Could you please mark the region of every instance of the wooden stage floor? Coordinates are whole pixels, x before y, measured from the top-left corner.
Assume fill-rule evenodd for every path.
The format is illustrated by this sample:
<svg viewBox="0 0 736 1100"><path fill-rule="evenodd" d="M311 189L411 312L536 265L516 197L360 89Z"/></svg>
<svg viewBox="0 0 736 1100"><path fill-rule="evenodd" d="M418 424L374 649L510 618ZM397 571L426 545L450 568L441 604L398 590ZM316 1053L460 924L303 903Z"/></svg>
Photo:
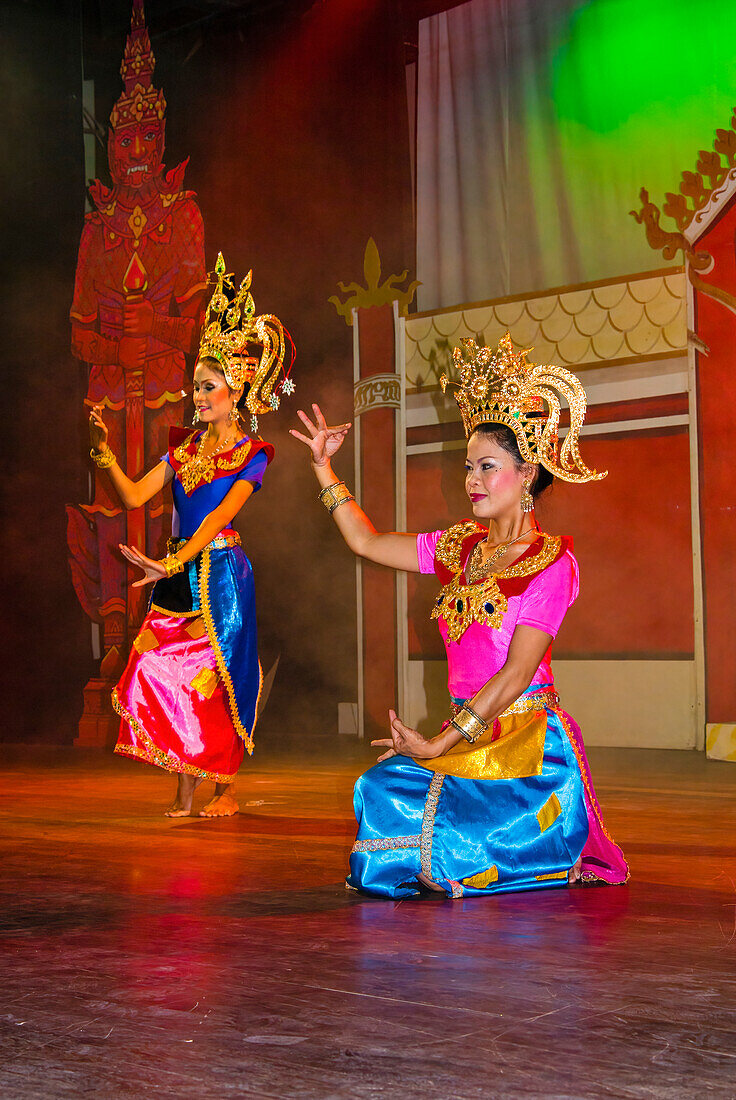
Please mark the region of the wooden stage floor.
<svg viewBox="0 0 736 1100"><path fill-rule="evenodd" d="M306 760L266 745L244 766L239 785L242 814L230 820L167 820L159 815L173 786L169 776L132 761L76 750L4 749L1 852L0 1096L5 1100L168 1097L202 1100L233 1098L558 1098L736 1097L736 765L709 763L696 753L593 749L591 762L611 830L625 848L633 870L629 887L568 889L454 901L434 897L393 903L346 894L342 882L352 837L351 785L372 754L342 739Z"/></svg>

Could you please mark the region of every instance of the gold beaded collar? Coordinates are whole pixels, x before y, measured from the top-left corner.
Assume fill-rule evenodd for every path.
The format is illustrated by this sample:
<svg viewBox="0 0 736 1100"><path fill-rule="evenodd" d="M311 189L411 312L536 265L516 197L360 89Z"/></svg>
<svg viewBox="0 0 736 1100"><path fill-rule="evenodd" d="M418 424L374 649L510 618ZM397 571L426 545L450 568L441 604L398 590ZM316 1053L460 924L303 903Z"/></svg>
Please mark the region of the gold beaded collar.
<svg viewBox="0 0 736 1100"><path fill-rule="evenodd" d="M471 520L450 527L440 538L435 551L435 559L454 575L441 589L431 613L431 619L441 619L445 622L449 639L457 643L473 621L498 630L508 607L508 592L504 592L505 582L529 578L551 565L561 554L563 539L559 536L540 534L541 547L533 554L526 553L508 568L475 581L466 581L464 572L469 555L474 547L465 553L465 544L472 535L482 533L484 529Z"/></svg>
<svg viewBox="0 0 736 1100"><path fill-rule="evenodd" d="M202 454L206 433L202 434L201 439L193 453L191 449L197 434L193 431L173 452L173 460L180 465L176 472L187 496L191 495L202 484L211 483L219 471L228 472L242 468L248 457L253 445L251 439L241 440L223 453L214 452L208 455Z"/></svg>

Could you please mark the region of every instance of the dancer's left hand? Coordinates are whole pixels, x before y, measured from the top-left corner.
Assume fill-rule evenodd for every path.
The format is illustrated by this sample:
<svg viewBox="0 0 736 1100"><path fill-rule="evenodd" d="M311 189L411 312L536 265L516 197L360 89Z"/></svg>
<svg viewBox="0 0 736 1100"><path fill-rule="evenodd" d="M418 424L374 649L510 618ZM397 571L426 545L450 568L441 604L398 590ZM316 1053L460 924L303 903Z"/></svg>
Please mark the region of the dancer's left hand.
<svg viewBox="0 0 736 1100"><path fill-rule="evenodd" d="M388 748L386 752L379 756L377 762L381 762L395 755L402 755L422 759L431 759L440 754L436 746L425 738L416 730L406 726L398 717L394 710L389 710L389 714L391 738L371 741L373 747Z"/></svg>
<svg viewBox="0 0 736 1100"><path fill-rule="evenodd" d="M119 548L124 557L133 565L138 567L144 571L143 577L132 583L131 587L140 587L159 580L166 576L166 568L158 561L150 558L143 554L135 547L119 544Z"/></svg>

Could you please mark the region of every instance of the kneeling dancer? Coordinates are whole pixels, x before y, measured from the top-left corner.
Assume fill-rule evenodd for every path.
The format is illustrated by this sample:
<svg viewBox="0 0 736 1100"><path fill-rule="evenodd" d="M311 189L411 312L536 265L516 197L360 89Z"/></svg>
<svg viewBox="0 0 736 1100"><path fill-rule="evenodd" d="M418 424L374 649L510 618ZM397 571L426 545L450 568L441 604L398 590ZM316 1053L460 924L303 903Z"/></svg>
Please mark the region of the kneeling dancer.
<svg viewBox="0 0 736 1100"><path fill-rule="evenodd" d="M451 716L437 735L427 740L389 711L391 738L371 743L385 749L376 765L359 778L354 791L358 834L351 854L348 886L375 895L399 898L433 889L454 897L562 886L575 882L625 883L628 865L604 826L578 726L560 706L550 666L551 643L578 591L578 569L570 539L539 530L533 503L555 477L578 484L606 476L589 469L578 454L578 439L587 404L580 381L564 368L529 364L526 351L516 352L508 334L494 351L467 340L452 354L461 376L455 392L468 440L464 482L475 519L426 534L378 533L329 465L351 426L329 427L317 405L312 418L298 412L310 435L291 432L311 449L312 467L322 489L320 494L351 551L396 570L436 574L441 587L431 616L438 621L448 657ZM570 406L570 431L559 442L560 394Z"/></svg>

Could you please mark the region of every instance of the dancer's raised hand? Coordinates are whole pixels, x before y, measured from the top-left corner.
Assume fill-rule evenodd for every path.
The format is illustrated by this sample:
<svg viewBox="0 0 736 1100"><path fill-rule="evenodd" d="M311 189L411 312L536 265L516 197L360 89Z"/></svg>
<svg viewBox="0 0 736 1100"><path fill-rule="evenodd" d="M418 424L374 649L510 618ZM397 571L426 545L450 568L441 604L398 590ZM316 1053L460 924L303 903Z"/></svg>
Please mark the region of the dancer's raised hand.
<svg viewBox="0 0 736 1100"><path fill-rule="evenodd" d="M318 405L313 403L312 408L316 423L312 421L302 409L296 411L300 419L310 433L311 438L291 428L289 434L305 444L311 451L311 461L314 466L325 466L340 448L352 425L348 423L329 427Z"/></svg>
<svg viewBox="0 0 736 1100"><path fill-rule="evenodd" d="M98 452L102 452L106 450L108 445L108 429L102 417L102 407L88 402L84 402L90 406L89 421L89 428L90 442L93 449Z"/></svg>
<svg viewBox="0 0 736 1100"><path fill-rule="evenodd" d="M124 557L133 565L138 567L144 571L144 576L132 583L131 587L140 587L159 580L168 575L165 566L159 561L149 558L135 547L119 544L119 548Z"/></svg>

